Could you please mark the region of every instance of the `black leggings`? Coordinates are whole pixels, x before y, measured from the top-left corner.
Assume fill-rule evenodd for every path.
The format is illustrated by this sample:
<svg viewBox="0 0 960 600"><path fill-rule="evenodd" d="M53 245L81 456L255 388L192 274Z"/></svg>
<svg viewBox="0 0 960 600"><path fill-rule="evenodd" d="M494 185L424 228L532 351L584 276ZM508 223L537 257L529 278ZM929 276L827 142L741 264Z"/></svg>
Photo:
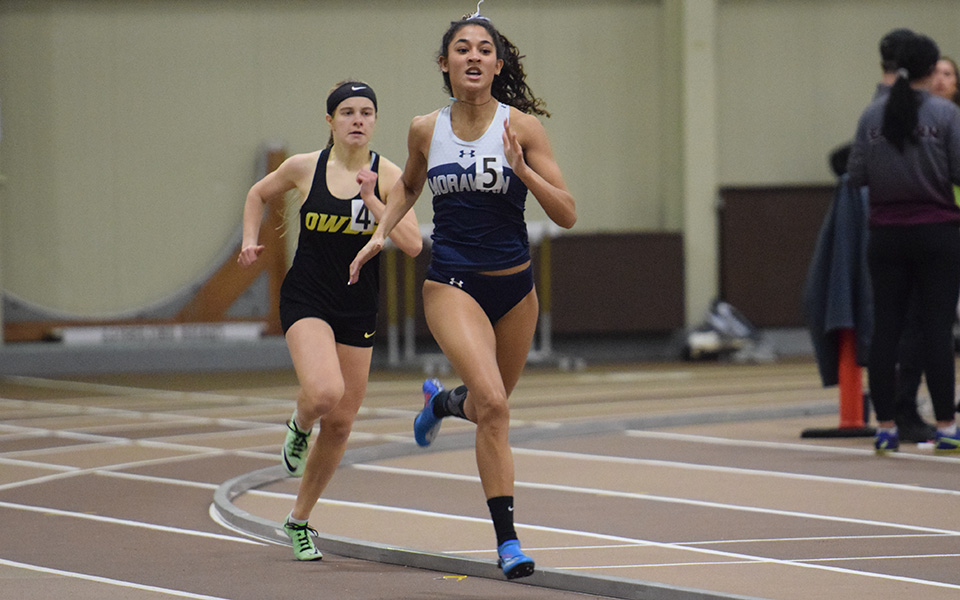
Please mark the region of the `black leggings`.
<svg viewBox="0 0 960 600"><path fill-rule="evenodd" d="M905 323L911 292L915 289L919 306L919 323L923 338L922 362L937 421L952 421L955 414L955 362L952 330L960 291L960 230L954 224L926 224L910 226L886 226L870 228L868 258L873 292L874 328L869 359L869 387L878 422L894 420L895 401L897 349Z"/></svg>

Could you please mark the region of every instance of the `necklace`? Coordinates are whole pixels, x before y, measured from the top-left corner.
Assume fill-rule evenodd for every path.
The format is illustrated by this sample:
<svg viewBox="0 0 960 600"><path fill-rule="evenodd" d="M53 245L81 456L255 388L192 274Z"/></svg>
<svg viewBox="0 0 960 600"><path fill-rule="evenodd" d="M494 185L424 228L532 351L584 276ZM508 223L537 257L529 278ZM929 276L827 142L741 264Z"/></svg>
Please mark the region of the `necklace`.
<svg viewBox="0 0 960 600"><path fill-rule="evenodd" d="M488 100L480 103L475 103L463 100L453 97L451 98L456 102L457 102L471 106L477 107L484 106L495 99L492 95Z"/></svg>

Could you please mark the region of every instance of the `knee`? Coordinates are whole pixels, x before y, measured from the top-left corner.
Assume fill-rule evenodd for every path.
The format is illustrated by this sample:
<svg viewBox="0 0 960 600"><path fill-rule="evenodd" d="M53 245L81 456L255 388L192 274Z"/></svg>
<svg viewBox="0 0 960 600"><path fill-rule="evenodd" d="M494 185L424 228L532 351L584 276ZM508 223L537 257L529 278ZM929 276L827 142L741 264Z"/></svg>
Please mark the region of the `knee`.
<svg viewBox="0 0 960 600"><path fill-rule="evenodd" d="M307 384L301 387L300 396L301 403L305 410L312 412L315 416L322 416L328 413L338 404L344 393L344 387L342 382L328 382Z"/></svg>
<svg viewBox="0 0 960 600"><path fill-rule="evenodd" d="M321 418L320 432L323 437L336 444L341 445L346 444L351 433L354 420L353 415L328 415Z"/></svg>
<svg viewBox="0 0 960 600"><path fill-rule="evenodd" d="M507 399L505 392L493 392L471 398L475 411L477 424L482 426L499 427L507 428L509 422L510 414Z"/></svg>

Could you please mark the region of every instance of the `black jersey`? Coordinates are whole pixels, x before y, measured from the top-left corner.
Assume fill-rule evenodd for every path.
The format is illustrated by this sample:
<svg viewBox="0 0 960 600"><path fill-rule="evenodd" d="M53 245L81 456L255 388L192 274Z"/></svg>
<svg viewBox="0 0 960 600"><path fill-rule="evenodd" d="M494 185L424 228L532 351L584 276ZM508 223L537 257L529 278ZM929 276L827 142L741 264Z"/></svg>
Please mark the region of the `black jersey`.
<svg viewBox="0 0 960 600"><path fill-rule="evenodd" d="M295 258L281 286L281 304L285 301L316 307L319 313L331 318L369 317L377 313L379 296L379 254L364 265L355 284L348 286L349 265L362 247L366 244L377 225L372 213L365 205L359 194L349 199L336 198L328 191L325 172L330 149L324 149L320 154L309 193L300 209L300 230ZM372 152L371 170L378 173L380 156ZM378 181L374 192L380 198Z"/></svg>

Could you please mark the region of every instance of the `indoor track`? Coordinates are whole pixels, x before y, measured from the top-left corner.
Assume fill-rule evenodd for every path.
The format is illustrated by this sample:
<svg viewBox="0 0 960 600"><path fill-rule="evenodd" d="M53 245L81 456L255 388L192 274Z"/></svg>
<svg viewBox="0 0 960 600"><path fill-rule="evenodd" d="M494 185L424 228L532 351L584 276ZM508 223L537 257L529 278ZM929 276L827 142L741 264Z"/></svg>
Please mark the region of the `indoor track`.
<svg viewBox="0 0 960 600"><path fill-rule="evenodd" d="M447 420L430 450L415 447L410 427L421 402L421 373L375 371L343 465L314 512L310 524L320 531L324 561L300 564L276 534L276 526L291 508L297 481L280 476L277 457L297 386L292 372L107 376L84 380L0 378L0 598L26 600L64 596L79 599L203 598L232 600L317 597L338 599L623 598L762 598L775 599L908 597L934 599L959 596L960 457L935 457L929 448L910 447L893 457L874 457L869 439L800 439L803 429L837 425L837 389L822 389L812 361L766 365L684 364L619 365L573 372L529 368L511 399L518 530L526 551L538 561L538 572L521 584L503 581L496 568L493 533L476 474L470 423Z"/></svg>

